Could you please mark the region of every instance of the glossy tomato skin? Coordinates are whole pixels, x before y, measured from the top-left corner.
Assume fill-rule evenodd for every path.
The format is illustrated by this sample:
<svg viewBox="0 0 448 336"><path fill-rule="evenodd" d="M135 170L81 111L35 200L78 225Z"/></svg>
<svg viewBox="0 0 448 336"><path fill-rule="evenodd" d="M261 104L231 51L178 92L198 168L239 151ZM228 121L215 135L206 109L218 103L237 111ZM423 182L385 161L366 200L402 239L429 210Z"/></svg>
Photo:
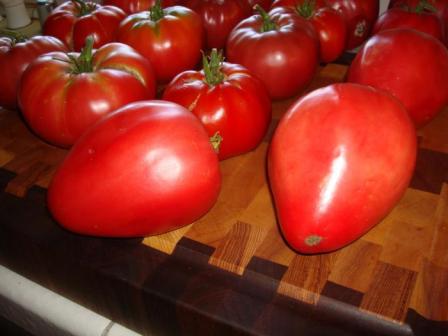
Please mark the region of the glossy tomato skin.
<svg viewBox="0 0 448 336"><path fill-rule="evenodd" d="M368 85L389 91L403 103L416 127L421 127L430 121L448 102L448 51L441 42L430 35L409 29L393 29L380 32L370 38L359 51L349 67L347 81Z"/></svg>
<svg viewBox="0 0 448 336"><path fill-rule="evenodd" d="M131 14L143 11L147 11L149 8L155 4L156 0L103 0L103 5L115 6L120 8L127 14ZM162 7L167 7L175 5L179 2L175 0L161 0Z"/></svg>
<svg viewBox="0 0 448 336"><path fill-rule="evenodd" d="M311 23L293 13L289 9L275 8L268 13L270 18L275 24L277 28L266 32L262 31L263 19L259 14L255 14L239 23L230 34L227 43L227 61L243 65L263 81L272 99L281 99L293 96L305 88L313 77L317 68L319 56L319 50L318 41L315 30Z"/></svg>
<svg viewBox="0 0 448 336"><path fill-rule="evenodd" d="M327 0L328 5L343 14L346 20L348 34L347 35L347 42L346 49L349 50L353 49L361 45L370 36L372 28L379 15L379 0Z"/></svg>
<svg viewBox="0 0 448 336"><path fill-rule="evenodd" d="M339 12L332 8L328 7L324 0L316 1L310 9L305 11L300 9L309 4L309 2L302 0L275 0L272 5L274 7L288 7L295 11L297 15L301 16L310 21L313 25L316 31L319 41L319 49L320 61L324 63L328 63L337 59L345 50L347 38L347 25L344 16Z"/></svg>
<svg viewBox="0 0 448 336"><path fill-rule="evenodd" d="M194 115L179 105L170 102L153 100L133 103L125 106L104 118L81 137L55 173L48 190L48 206L55 219L68 230L87 235L113 237L130 237L154 235L166 232L191 223L206 213L215 203L219 193L221 181L218 160L203 127Z"/></svg>
<svg viewBox="0 0 448 336"><path fill-rule="evenodd" d="M25 119L34 132L48 142L61 147L70 147L81 135L85 130L105 115L124 105L135 101L155 98L155 78L150 62L130 47L121 43L109 43L96 50L93 54L92 71L79 73L73 73L73 68L70 62L70 56L76 57L80 55L74 52L70 53L56 52L44 54L35 59L28 67L23 74L18 92L19 104Z"/></svg>
<svg viewBox="0 0 448 336"><path fill-rule="evenodd" d="M205 46L209 49L216 48L221 49L225 48L226 43L228 36L231 31L238 23L249 15L247 4L245 4L240 0L184 0L179 3L197 12L200 16L205 30Z"/></svg>
<svg viewBox="0 0 448 336"><path fill-rule="evenodd" d="M166 87L163 95L163 99L175 102L187 108L201 120L210 137L218 133L222 139L219 146L218 157L222 160L251 151L259 145L265 135L271 120L271 102L267 91L263 83L245 68L239 65L224 62L221 66L221 70L225 78L223 82L211 86L206 82L204 71L186 71L175 77Z"/></svg>
<svg viewBox="0 0 448 336"><path fill-rule="evenodd" d="M150 11L145 11L129 15L127 18L122 21L118 30L118 40L133 47L150 61L153 66L158 81L164 83L169 82L174 76L183 71L195 68L201 57L201 52L204 42L204 32L200 16L190 9L182 6L172 6L163 8L163 17L156 20L152 20Z"/></svg>
<svg viewBox="0 0 448 336"><path fill-rule="evenodd" d="M444 40L444 28L441 20L435 13L423 12L419 13L401 8L391 8L386 11L379 17L374 26L372 33L374 34L380 31L389 29L400 28L416 29L417 30L429 34L443 42Z"/></svg>
<svg viewBox="0 0 448 336"><path fill-rule="evenodd" d="M41 36L38 35L19 43L8 37L0 37L0 106L9 109L17 109L18 105L17 98L17 94L20 78L27 66L37 57L42 54L54 51L67 51L66 46L59 40L50 36Z"/></svg>
<svg viewBox="0 0 448 336"><path fill-rule="evenodd" d="M97 48L105 44L116 40L116 31L120 22L125 18L126 14L122 9L114 6L103 6L94 2L84 2L88 9L84 14L79 6L75 1L67 1L58 6L56 9L49 14L44 23L42 29L43 34L56 37L62 41L72 50L79 51L84 47L87 36L94 35L94 47Z"/></svg>
<svg viewBox="0 0 448 336"><path fill-rule="evenodd" d="M299 252L308 254L330 252L345 246L357 239L382 220L398 202L408 185L414 169L417 148L415 129L401 103L386 92L366 86L349 83L338 83L313 91L293 104L282 118L274 134L268 153L268 172L280 226L285 238L292 248Z"/></svg>

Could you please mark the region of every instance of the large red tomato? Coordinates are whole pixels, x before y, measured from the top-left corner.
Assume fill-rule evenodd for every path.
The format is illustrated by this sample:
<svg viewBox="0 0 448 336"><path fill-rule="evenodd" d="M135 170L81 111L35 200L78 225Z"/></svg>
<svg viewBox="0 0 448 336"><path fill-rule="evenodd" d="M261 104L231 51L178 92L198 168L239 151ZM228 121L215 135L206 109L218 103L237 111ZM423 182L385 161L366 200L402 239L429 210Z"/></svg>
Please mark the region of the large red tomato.
<svg viewBox="0 0 448 336"><path fill-rule="evenodd" d="M56 8L46 19L42 29L44 35L50 35L58 38L66 44L71 50L80 51L84 45L85 40L89 35L93 35L95 48L116 40L116 31L120 22L123 20L126 15L124 11L117 7L113 6L103 6L97 3L83 0L72 0L63 3Z"/></svg>
<svg viewBox="0 0 448 336"><path fill-rule="evenodd" d="M104 6L105 5L115 6L120 8L126 12L127 14L131 14L139 12L148 10L155 4L157 0L105 0L102 2ZM161 0L162 7L167 7L172 6L177 4L179 2L176 0Z"/></svg>
<svg viewBox="0 0 448 336"><path fill-rule="evenodd" d="M191 223L206 213L216 202L220 188L220 174L218 160L203 126L195 116L180 105L164 101L143 101L127 105L104 118L85 133L73 147L58 169L48 189L48 206L55 219L68 230L87 235L115 237L129 237L153 235L163 233Z"/></svg>
<svg viewBox="0 0 448 336"><path fill-rule="evenodd" d="M347 78L348 81L364 84L389 91L403 103L417 127L422 126L431 120L448 102L448 51L440 41L429 35L410 29L392 29L379 32L370 38L359 51L350 65Z"/></svg>
<svg viewBox="0 0 448 336"><path fill-rule="evenodd" d="M182 0L180 3L193 10L198 13L201 17L205 31L206 37L206 48L224 48L230 31L243 19L249 16L247 4L245 4L240 0Z"/></svg>
<svg viewBox="0 0 448 336"><path fill-rule="evenodd" d="M379 14L379 0L326 0L329 5L340 12L345 16L348 30L346 49L350 50L360 45L370 36L371 30Z"/></svg>
<svg viewBox="0 0 448 336"><path fill-rule="evenodd" d="M85 130L105 115L126 104L135 101L154 98L155 94L155 79L150 62L129 46L119 43L109 43L99 48L92 54L93 39L90 37L86 46L81 54L74 52L70 53L56 52L44 54L35 59L27 68L23 74L20 82L18 96L20 106L24 116L30 127L45 140L53 144L64 147L71 146Z"/></svg>
<svg viewBox="0 0 448 336"><path fill-rule="evenodd" d="M122 21L118 30L118 41L130 45L151 61L155 71L157 80L161 82L167 82L180 72L194 68L200 60L204 37L204 32L200 16L190 9L182 6L174 6L163 8L160 5L160 1L156 1L156 3L150 10L132 14Z"/></svg>
<svg viewBox="0 0 448 336"><path fill-rule="evenodd" d="M18 107L17 98L18 87L21 75L29 64L37 57L42 54L53 51L67 51L67 49L61 41L51 36L34 36L29 39L11 36L12 37L0 37L0 105L8 109L15 109Z"/></svg>
<svg viewBox="0 0 448 336"><path fill-rule="evenodd" d="M289 7L302 17L309 20L313 24L319 39L320 49L319 47L320 60L325 63L331 62L337 59L344 51L346 46L347 32L347 25L344 16L333 8L327 7L324 0L319 1L311 0L276 0L272 6L275 7Z"/></svg>
<svg viewBox="0 0 448 336"><path fill-rule="evenodd" d="M210 61L204 56L204 65L202 71L187 71L178 75L166 87L163 95L163 99L178 103L186 107L198 117L205 127L210 137L217 136L219 141L218 154L221 160L248 152L260 144L267 130L271 120L271 102L267 91L263 83L257 78L251 75L249 71L240 65L222 62L222 57L214 48L210 57Z"/></svg>
<svg viewBox="0 0 448 336"><path fill-rule="evenodd" d="M319 56L319 42L314 28L311 23L295 14L289 9L279 7L272 9L268 14L260 8L258 9L260 14L256 14L240 22L233 30L229 36L227 43L227 58L229 62L243 65L263 81L272 99L280 99L290 97L296 94L307 86L313 77L317 68Z"/></svg>
<svg viewBox="0 0 448 336"><path fill-rule="evenodd" d="M406 7L403 8L399 7L386 10L379 18L374 25L372 33L374 34L380 31L389 29L400 28L405 28L414 29L429 34L443 42L444 40L444 28L441 19L436 14L418 9L410 9Z"/></svg>
<svg viewBox="0 0 448 336"><path fill-rule="evenodd" d="M317 253L333 251L354 241L382 220L397 203L408 185L413 172L417 150L415 129L405 110L398 100L386 92L366 86L349 83L338 83L313 91L293 104L282 118L273 136L268 155L268 173L281 229L290 246L301 253Z"/></svg>

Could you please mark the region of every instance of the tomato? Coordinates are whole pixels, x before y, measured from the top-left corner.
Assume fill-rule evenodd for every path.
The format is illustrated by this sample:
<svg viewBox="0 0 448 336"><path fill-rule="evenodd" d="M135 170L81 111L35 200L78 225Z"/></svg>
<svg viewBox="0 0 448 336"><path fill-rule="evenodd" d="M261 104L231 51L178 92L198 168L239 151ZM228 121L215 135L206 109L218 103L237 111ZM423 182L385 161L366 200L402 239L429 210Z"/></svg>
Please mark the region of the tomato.
<svg viewBox="0 0 448 336"><path fill-rule="evenodd" d="M280 225L283 235L292 248L302 253L320 253L336 250L354 241L382 220L398 202L408 185L414 170L417 146L415 129L405 110L398 100L386 92L362 85L347 83L338 83L313 91L295 102L281 119L272 139L268 154L268 174Z"/></svg>
<svg viewBox="0 0 448 336"><path fill-rule="evenodd" d="M243 19L249 15L247 4L243 4L240 0L184 0L179 3L193 10L199 14L202 20L206 36L206 47L210 49L215 48L221 49L225 47L228 36L231 30Z"/></svg>
<svg viewBox="0 0 448 336"><path fill-rule="evenodd" d="M49 35L57 37L62 41L71 49L79 52L84 45L86 37L90 35L94 35L94 47L97 48L109 42L115 41L117 28L126 15L120 8L113 6L103 6L93 2L78 0L72 0L63 3L50 13L43 24L42 31L44 35Z"/></svg>
<svg viewBox="0 0 448 336"><path fill-rule="evenodd" d="M288 10L283 8L274 8L268 13L258 7L260 14L256 14L240 22L233 30L229 36L227 43L227 60L232 63L240 64L249 69L253 74L261 79L266 86L271 98L276 99L291 97L306 87L314 76L318 64L319 50L318 40L314 28L311 23Z"/></svg>
<svg viewBox="0 0 448 336"><path fill-rule="evenodd" d="M273 7L281 6L290 8L296 11L297 14L310 21L313 25L317 33L319 40L320 60L324 63L328 63L335 60L344 52L346 43L347 31L347 27L345 19L341 13L332 8L326 6L325 1L305 0L277 0L273 3Z"/></svg>
<svg viewBox="0 0 448 336"><path fill-rule="evenodd" d="M20 106L26 121L34 132L48 142L61 147L70 147L85 130L105 115L124 105L135 101L154 98L155 94L155 78L150 62L129 46L119 43L109 43L99 48L92 54L93 39L89 36L86 46L81 54L74 52L69 53L57 52L48 53L40 56L31 62L23 74L19 87L18 96Z"/></svg>
<svg viewBox="0 0 448 336"><path fill-rule="evenodd" d="M130 14L148 10L156 3L156 0L104 0L102 5L109 5L118 7L122 9L125 13ZM171 6L176 5L178 1L174 0L162 0L161 4L163 8Z"/></svg>
<svg viewBox="0 0 448 336"><path fill-rule="evenodd" d="M348 30L346 49L350 50L359 46L370 36L371 30L379 14L379 0L327 0L327 3L333 8L340 12L345 16Z"/></svg>
<svg viewBox="0 0 448 336"><path fill-rule="evenodd" d="M191 223L206 213L215 203L219 194L221 181L218 160L205 131L198 119L186 109L175 103L153 100L129 104L107 116L85 133L73 147L54 175L48 190L48 206L56 221L69 230L86 235L114 237L131 237L153 235L163 233Z"/></svg>
<svg viewBox="0 0 448 336"><path fill-rule="evenodd" d="M269 11L271 7L273 1L271 0L241 0L243 3L247 4L247 5L250 10L249 12L248 10L248 14L251 15L254 8L257 5L261 6L265 11Z"/></svg>
<svg viewBox="0 0 448 336"><path fill-rule="evenodd" d="M150 10L132 14L122 21L118 30L118 41L130 45L152 62L155 71L157 80L164 83L170 81L174 76L183 71L195 68L201 57L201 51L204 41L204 33L200 16L192 10L182 6L174 6L162 8L159 0L156 3Z"/></svg>
<svg viewBox="0 0 448 336"><path fill-rule="evenodd" d="M441 19L434 13L426 12L421 9L412 9L397 7L386 10L378 19L373 28L373 34L383 30L398 28L407 28L414 29L429 34L443 42L444 32L444 28Z"/></svg>
<svg viewBox="0 0 448 336"><path fill-rule="evenodd" d="M0 106L9 109L15 109L18 107L17 98L18 87L21 75L29 64L37 57L42 54L53 51L67 51L65 45L59 40L53 37L47 36L35 36L28 39L17 36L0 37Z"/></svg>
<svg viewBox="0 0 448 336"><path fill-rule="evenodd" d="M403 103L417 127L421 127L430 121L448 102L448 51L441 42L429 35L410 29L393 29L382 31L371 37L359 51L352 62L348 70L347 81L364 84L389 91Z"/></svg>
<svg viewBox="0 0 448 336"><path fill-rule="evenodd" d="M178 103L186 107L199 118L205 127L210 137L214 136L219 138L219 159L224 159L242 154L252 150L258 146L266 133L271 120L271 102L267 91L263 83L257 78L251 75L249 71L240 65L222 62L222 57L214 48L210 57L210 61L204 56L204 69L200 71L187 71L178 75L166 87L163 95L163 99Z"/></svg>

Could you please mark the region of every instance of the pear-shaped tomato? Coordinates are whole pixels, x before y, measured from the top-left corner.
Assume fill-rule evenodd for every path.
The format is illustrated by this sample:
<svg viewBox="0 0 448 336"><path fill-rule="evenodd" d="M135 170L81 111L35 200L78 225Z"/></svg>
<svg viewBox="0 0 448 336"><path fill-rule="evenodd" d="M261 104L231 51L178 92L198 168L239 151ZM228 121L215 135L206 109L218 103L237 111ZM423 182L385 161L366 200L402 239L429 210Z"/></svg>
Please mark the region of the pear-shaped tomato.
<svg viewBox="0 0 448 336"><path fill-rule="evenodd" d="M357 239L383 219L396 204L407 187L413 172L416 155L416 135L414 126L400 102L388 93L363 85L341 82L311 92L292 105L281 120L271 142L268 158L269 177L279 221L284 237L295 250L304 253L315 253L328 252L342 247Z"/></svg>
<svg viewBox="0 0 448 336"><path fill-rule="evenodd" d="M91 128L76 142L55 174L48 191L48 202L49 208L55 219L65 228L78 233L96 236L123 237L143 236L163 233L191 223L203 215L215 204L220 188L220 175L218 159L209 141L208 135L199 120L185 108L175 103L153 100L129 104L105 117Z"/></svg>

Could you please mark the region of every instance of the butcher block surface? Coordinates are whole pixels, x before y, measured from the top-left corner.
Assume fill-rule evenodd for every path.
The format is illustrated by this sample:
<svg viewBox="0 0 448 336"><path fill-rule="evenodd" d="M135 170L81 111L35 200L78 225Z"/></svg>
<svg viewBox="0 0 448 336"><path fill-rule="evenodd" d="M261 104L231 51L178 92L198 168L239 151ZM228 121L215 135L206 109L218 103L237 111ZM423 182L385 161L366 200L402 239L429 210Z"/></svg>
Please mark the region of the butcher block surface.
<svg viewBox="0 0 448 336"><path fill-rule="evenodd" d="M0 263L50 288L143 334L206 335L258 334L263 335L448 335L448 107L426 126L418 131L419 148L415 173L408 189L398 204L382 222L354 243L335 252L321 255L300 255L289 248L280 233L266 175L266 155L270 139L277 122L295 98L273 102L273 121L265 140L252 152L221 162L223 184L219 199L211 211L198 221L178 230L157 236L131 239L109 239L80 236L64 230L49 215L45 202L46 190L57 167L68 151L47 144L31 133L17 111L0 110ZM309 90L343 80L348 67L338 64L321 66Z"/></svg>

